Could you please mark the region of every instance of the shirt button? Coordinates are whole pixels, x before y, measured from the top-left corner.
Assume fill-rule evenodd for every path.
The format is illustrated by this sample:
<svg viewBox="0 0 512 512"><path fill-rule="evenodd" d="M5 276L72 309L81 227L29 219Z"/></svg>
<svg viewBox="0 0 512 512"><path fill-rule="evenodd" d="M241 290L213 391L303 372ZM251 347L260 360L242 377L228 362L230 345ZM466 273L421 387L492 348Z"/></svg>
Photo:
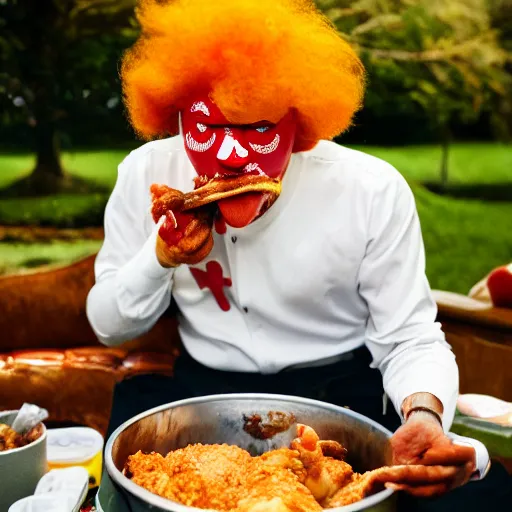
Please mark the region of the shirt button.
<svg viewBox="0 0 512 512"><path fill-rule="evenodd" d="M232 236L231 239L231 240L234 245L237 241L237 237L236 236Z"/></svg>
<svg viewBox="0 0 512 512"><path fill-rule="evenodd" d="M249 311L247 307L244 307L243 309L245 313L249 313L247 312Z"/></svg>

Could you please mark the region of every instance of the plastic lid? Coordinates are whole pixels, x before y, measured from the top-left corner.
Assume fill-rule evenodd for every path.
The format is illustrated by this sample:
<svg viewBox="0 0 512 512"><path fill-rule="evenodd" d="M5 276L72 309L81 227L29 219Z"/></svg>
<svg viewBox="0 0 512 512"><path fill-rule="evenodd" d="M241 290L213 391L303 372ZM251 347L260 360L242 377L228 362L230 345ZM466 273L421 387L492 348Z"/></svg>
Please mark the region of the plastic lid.
<svg viewBox="0 0 512 512"><path fill-rule="evenodd" d="M76 498L77 502L85 497L89 484L89 473L85 468L78 466L75 466L63 469L54 469L45 474L39 481L34 494L37 495L59 492L65 492L72 493Z"/></svg>
<svg viewBox="0 0 512 512"><path fill-rule="evenodd" d="M47 434L47 458L50 463L63 464L79 464L90 460L102 450L104 441L100 433L91 428L85 427L70 427L72 428L48 429Z"/></svg>
<svg viewBox="0 0 512 512"><path fill-rule="evenodd" d="M8 512L71 512L77 510L78 506L73 493L63 492L52 493L35 496L31 496L15 502L8 510Z"/></svg>

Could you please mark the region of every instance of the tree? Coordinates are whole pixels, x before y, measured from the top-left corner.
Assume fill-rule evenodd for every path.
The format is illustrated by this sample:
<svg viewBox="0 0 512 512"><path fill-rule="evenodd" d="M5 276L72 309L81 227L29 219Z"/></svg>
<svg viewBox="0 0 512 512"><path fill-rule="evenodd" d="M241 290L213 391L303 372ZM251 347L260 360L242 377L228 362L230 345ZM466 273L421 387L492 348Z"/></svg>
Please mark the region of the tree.
<svg viewBox="0 0 512 512"><path fill-rule="evenodd" d="M512 2L509 0L490 0L490 7L491 25L497 31L501 45L507 51L509 55L512 55ZM498 98L498 104L493 110L503 115L493 116L495 130L503 139L512 140L512 93L502 96ZM507 72L512 76L512 59L509 58L506 67Z"/></svg>
<svg viewBox="0 0 512 512"><path fill-rule="evenodd" d="M3 70L0 76L0 107L5 107L4 122L23 115L33 129L36 166L28 178L16 184L11 192L18 194L50 193L62 190L83 190L85 184L66 175L61 164L59 146L59 123L73 115L73 122L80 122L80 115L85 114L91 103L91 98L100 97L118 90L116 66L121 51L132 42L136 34L135 24L132 18L134 2L121 0L0 0L0 62Z"/></svg>
<svg viewBox="0 0 512 512"><path fill-rule="evenodd" d="M347 40L358 50L369 71L370 86L367 101L377 106L386 100L395 107L397 103L418 105L428 119L438 127L443 147L441 167L441 183L446 186L448 179L448 148L451 137L450 126L454 120L465 122L476 118L484 109L496 104L496 98L510 97L512 77L507 66L511 61L511 54L501 43L491 19L491 3L485 0L371 0L347 1L343 0L317 0L317 4L321 7Z"/></svg>

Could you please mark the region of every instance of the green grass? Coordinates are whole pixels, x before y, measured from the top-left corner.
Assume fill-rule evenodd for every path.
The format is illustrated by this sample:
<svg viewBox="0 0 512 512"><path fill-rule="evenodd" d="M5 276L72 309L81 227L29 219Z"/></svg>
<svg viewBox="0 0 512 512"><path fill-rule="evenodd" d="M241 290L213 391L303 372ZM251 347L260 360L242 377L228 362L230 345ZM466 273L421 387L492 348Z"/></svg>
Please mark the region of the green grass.
<svg viewBox="0 0 512 512"><path fill-rule="evenodd" d="M129 152L129 150L111 150L107 151L82 151L71 153L64 152L62 160L63 167L75 176L86 178L98 184L112 188L114 186L117 174L117 168L119 164ZM35 160L33 156L16 154L0 154L0 188L5 188L15 181L28 175L35 164Z"/></svg>
<svg viewBox="0 0 512 512"><path fill-rule="evenodd" d="M15 272L21 269L33 268L45 265L65 264L89 255L99 250L102 242L89 240L82 240L75 242L57 242L25 244L19 243L0 243L0 274L5 274Z"/></svg>
<svg viewBox="0 0 512 512"><path fill-rule="evenodd" d="M102 225L103 214L108 194L88 194L83 196L73 195L59 195L37 198L4 199L0 200L0 224L9 225L33 225L65 227L72 227L76 225L85 227Z"/></svg>
<svg viewBox="0 0 512 512"><path fill-rule="evenodd" d="M488 203L477 201L466 201L440 197L418 186L413 186L425 244L427 264L427 275L432 287L467 294L472 286L486 275L493 268L512 261L512 203Z"/></svg>
<svg viewBox="0 0 512 512"><path fill-rule="evenodd" d="M492 184L508 182L512 182L512 146L498 143L463 143L451 146L449 154L449 181L458 184ZM440 146L412 146L387 148L358 146L356 148L383 159L393 165L409 180L425 182L438 182L440 174L441 150Z"/></svg>
<svg viewBox="0 0 512 512"><path fill-rule="evenodd" d="M434 146L408 146L399 148L361 147L357 148L386 160L396 167L412 184L415 194L423 231L427 256L427 273L432 287L465 293L492 268L512 260L512 203L505 203L463 200L437 196L414 183L438 180L441 149ZM28 224L57 225L63 227L74 225L99 225L107 196L99 194L80 196L59 196L35 199L6 199L0 201L0 224ZM450 156L450 182L469 185L512 183L512 150L510 146L488 143L452 145ZM63 154L64 166L74 175L90 179L98 184L112 188L116 179L117 167L129 150L85 151ZM33 165L33 159L25 155L0 155L0 188L7 186L17 179L27 175ZM80 254L80 243L70 244L62 243L50 246L36 246L35 253L41 248L51 252L55 261L70 261ZM31 259L32 246L18 246L15 250L21 254L15 261L8 244L0 244L0 266L24 265L23 261ZM84 252L96 250L96 246L86 241L83 247Z"/></svg>

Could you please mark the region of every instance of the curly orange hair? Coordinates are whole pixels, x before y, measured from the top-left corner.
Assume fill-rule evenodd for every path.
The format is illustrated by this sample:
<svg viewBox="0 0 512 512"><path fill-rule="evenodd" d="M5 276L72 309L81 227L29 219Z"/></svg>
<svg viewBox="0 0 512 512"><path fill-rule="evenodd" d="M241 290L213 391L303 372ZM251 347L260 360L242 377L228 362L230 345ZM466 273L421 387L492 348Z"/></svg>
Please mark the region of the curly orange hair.
<svg viewBox="0 0 512 512"><path fill-rule="evenodd" d="M309 150L321 139L330 139L349 128L355 111L360 108L364 91L364 67L355 52L310 0L140 0L136 13L142 29L140 40L124 55L121 72L125 101L131 123L140 136L147 139L179 133L179 112L200 95L209 95L232 124L248 124L264 120L277 123L291 108L298 112L298 130L295 151Z"/></svg>

